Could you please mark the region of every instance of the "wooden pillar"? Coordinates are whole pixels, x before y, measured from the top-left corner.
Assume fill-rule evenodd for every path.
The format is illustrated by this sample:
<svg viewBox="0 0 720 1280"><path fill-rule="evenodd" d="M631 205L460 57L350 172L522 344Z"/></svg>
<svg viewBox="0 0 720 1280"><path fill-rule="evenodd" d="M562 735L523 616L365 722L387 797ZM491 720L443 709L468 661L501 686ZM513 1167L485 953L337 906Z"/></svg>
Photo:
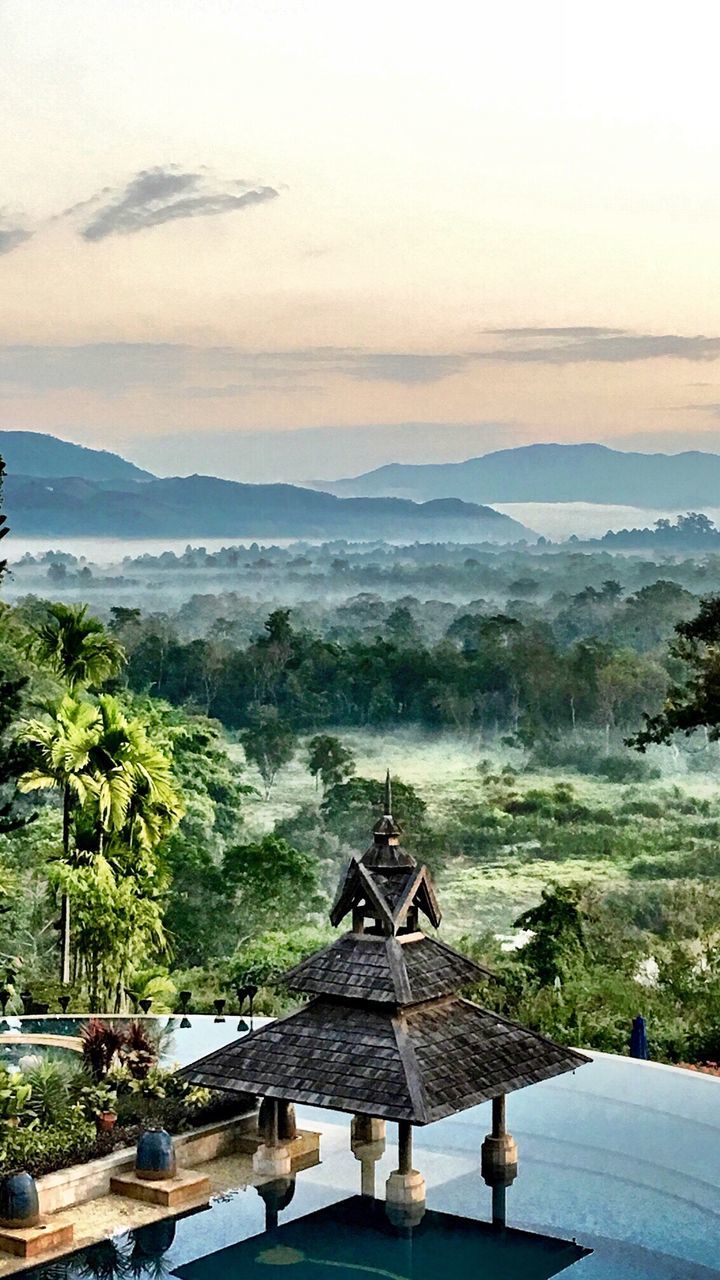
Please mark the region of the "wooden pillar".
<svg viewBox="0 0 720 1280"><path fill-rule="evenodd" d="M278 1145L279 1134L278 1113L279 1109L277 1100L273 1098L267 1098L267 1128L266 1145L273 1147Z"/></svg>
<svg viewBox="0 0 720 1280"><path fill-rule="evenodd" d="M402 1174L407 1174L412 1172L412 1125L407 1121L398 1121L398 1146L399 1150L398 1165L398 1171Z"/></svg>
<svg viewBox="0 0 720 1280"><path fill-rule="evenodd" d="M494 1189L501 1186L506 1187L512 1184L517 1174L518 1153L516 1143L506 1128L506 1099L504 1094L492 1099L492 1129L483 1142L481 1154L481 1170L484 1181ZM498 1195L498 1208L500 1199Z"/></svg>
<svg viewBox="0 0 720 1280"><path fill-rule="evenodd" d="M278 1102L278 1136L281 1141L292 1141L297 1135L295 1108L293 1104L287 1101L283 1100Z"/></svg>
<svg viewBox="0 0 720 1280"><path fill-rule="evenodd" d="M506 1095L502 1094L492 1100L492 1137L499 1138L505 1135L506 1131Z"/></svg>

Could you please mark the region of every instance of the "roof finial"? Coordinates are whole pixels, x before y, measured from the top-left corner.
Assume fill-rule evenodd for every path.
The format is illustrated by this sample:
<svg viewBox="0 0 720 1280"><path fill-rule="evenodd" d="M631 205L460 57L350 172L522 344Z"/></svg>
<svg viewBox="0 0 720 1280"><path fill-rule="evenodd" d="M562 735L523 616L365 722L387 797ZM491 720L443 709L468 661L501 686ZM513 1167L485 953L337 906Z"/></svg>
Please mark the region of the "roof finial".
<svg viewBox="0 0 720 1280"><path fill-rule="evenodd" d="M384 812L384 816L388 817L392 817L392 791L390 771L388 767L386 774L385 787Z"/></svg>

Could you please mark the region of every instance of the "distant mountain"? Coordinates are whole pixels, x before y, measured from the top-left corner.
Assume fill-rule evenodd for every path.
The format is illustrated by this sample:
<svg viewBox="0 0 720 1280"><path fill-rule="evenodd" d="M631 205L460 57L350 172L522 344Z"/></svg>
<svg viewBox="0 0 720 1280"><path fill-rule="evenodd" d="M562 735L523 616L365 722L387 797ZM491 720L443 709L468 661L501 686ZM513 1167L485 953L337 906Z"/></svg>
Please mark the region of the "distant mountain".
<svg viewBox="0 0 720 1280"><path fill-rule="evenodd" d="M113 481L139 481L152 478L151 473L142 470L115 453L87 448L57 438L51 435L27 431L0 431L0 455L4 460L9 474L49 478L76 477L88 480Z"/></svg>
<svg viewBox="0 0 720 1280"><path fill-rule="evenodd" d="M124 481L26 476L11 472L5 483L5 503L12 534L56 538L64 536L157 537L189 538L218 537L233 539L292 537L484 542L508 542L535 536L521 524L492 509L452 499L419 503L392 498L339 498L328 493L287 485L250 485L206 476Z"/></svg>
<svg viewBox="0 0 720 1280"><path fill-rule="evenodd" d="M621 452L596 444L569 445L538 444L495 452L460 463L418 465L390 464L351 479L321 485L324 490L340 495L395 496L422 501L450 496L474 503L547 502L585 502L686 510L709 505L720 506L720 455L694 451L674 455Z"/></svg>

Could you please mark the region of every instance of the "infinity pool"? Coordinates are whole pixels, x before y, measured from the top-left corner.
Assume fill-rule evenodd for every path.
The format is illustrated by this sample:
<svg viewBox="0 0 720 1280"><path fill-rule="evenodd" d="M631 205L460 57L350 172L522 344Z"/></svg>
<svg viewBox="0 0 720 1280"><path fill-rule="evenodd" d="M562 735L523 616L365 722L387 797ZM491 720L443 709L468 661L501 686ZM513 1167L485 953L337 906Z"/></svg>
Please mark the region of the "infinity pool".
<svg viewBox="0 0 720 1280"><path fill-rule="evenodd" d="M298 1107L298 1122L321 1133L321 1164L299 1173L290 1185L262 1193L252 1187L214 1201L209 1210L162 1225L166 1234L156 1230L153 1256L131 1235L67 1259L64 1273L79 1280L93 1277L178 1275L183 1280L232 1280L266 1273L270 1266L288 1267L297 1280L362 1272L375 1276L452 1280L470 1274L488 1280L554 1275L561 1269L579 1280L698 1280L720 1276L720 1080L670 1067L596 1054L590 1067L510 1095L507 1123L519 1146L520 1166L517 1180L507 1193L506 1233L491 1232L491 1193L479 1177L479 1147L490 1126L489 1104L415 1131L415 1165L426 1177L428 1217L411 1231L398 1234L384 1216L384 1206L359 1200L360 1167L349 1149L349 1116ZM190 1017L191 1027L170 1027L173 1060L186 1061L237 1035L237 1018L224 1023ZM387 1149L375 1166L376 1195L382 1199L386 1177L397 1164L394 1126L388 1125ZM46 1280L59 1280L58 1261L36 1273ZM108 1269L109 1248L125 1256ZM275 1196L276 1225L265 1202Z"/></svg>

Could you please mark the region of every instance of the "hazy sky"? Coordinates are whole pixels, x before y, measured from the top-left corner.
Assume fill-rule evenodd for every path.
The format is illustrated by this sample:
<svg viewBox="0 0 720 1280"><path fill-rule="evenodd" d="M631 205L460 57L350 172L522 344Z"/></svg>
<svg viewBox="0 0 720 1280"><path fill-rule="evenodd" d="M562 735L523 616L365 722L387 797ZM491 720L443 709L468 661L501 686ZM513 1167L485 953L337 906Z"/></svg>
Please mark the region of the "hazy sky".
<svg viewBox="0 0 720 1280"><path fill-rule="evenodd" d="M630 448L720 447L720 110L717 67L720 21L718 0L567 0L366 0L356 5L338 0L0 0L0 424L51 431L83 443L117 448L158 471L219 470L234 476L349 474L390 457L457 457L527 440L605 440ZM397 424L398 430L342 433L343 427ZM265 431L282 432L275 450Z"/></svg>

